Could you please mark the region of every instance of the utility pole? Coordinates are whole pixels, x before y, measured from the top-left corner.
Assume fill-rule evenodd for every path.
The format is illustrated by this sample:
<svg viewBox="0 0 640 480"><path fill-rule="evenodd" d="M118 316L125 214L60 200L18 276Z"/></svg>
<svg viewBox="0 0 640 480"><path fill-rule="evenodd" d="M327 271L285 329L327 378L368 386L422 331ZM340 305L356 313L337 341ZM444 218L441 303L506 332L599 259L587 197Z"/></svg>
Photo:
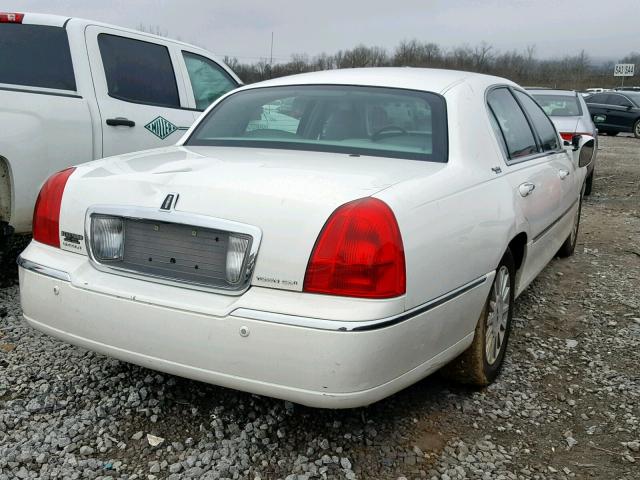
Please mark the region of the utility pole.
<svg viewBox="0 0 640 480"><path fill-rule="evenodd" d="M272 30L271 39L270 57L269 70L269 74L270 78L272 78L272 74L273 54L273 47L274 37L274 33Z"/></svg>

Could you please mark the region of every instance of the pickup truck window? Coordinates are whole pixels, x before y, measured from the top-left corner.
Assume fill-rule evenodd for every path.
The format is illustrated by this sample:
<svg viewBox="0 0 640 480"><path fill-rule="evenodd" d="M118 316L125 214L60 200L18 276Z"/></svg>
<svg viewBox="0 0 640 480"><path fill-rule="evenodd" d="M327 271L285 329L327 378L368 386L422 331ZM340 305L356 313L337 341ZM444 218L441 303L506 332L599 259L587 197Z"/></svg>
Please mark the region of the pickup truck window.
<svg viewBox="0 0 640 480"><path fill-rule="evenodd" d="M559 149L559 145L558 134L555 127L540 105L535 102L530 96L520 91L515 91L516 96L529 116L534 126L540 137L543 151L554 151Z"/></svg>
<svg viewBox="0 0 640 480"><path fill-rule="evenodd" d="M197 109L202 110L206 109L211 103L224 94L238 87L236 83L224 70L224 69L208 58L189 52L183 51L183 55L194 95Z"/></svg>
<svg viewBox="0 0 640 480"><path fill-rule="evenodd" d="M2 23L0 27L0 83L36 87L40 87L76 91L76 85L69 46L66 30L60 27L37 25Z"/></svg>
<svg viewBox="0 0 640 480"><path fill-rule="evenodd" d="M169 51L165 46L139 40L107 34L98 34L98 43L105 71L109 95L120 100L151 105L174 108L181 108L174 70L171 61Z"/></svg>
<svg viewBox="0 0 640 480"><path fill-rule="evenodd" d="M507 88L498 88L493 90L488 94L487 98L490 109L498 123L508 149L509 158L514 159L527 156L538 152L535 138L527 120L523 112L513 96Z"/></svg>

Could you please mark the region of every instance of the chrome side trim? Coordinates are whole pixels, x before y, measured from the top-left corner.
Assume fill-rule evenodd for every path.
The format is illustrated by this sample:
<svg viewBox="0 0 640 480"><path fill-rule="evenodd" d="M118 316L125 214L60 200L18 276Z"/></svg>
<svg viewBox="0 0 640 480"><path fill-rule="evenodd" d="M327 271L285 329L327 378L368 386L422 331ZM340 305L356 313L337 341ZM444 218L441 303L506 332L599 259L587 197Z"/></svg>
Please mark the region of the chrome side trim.
<svg viewBox="0 0 640 480"><path fill-rule="evenodd" d="M579 199L576 199L567 210L566 210L556 219L549 225L533 238L532 243L537 242L541 238L549 231L567 215L575 206Z"/></svg>
<svg viewBox="0 0 640 480"><path fill-rule="evenodd" d="M57 279L63 281L70 282L71 280L70 276L67 272L42 265L28 260L21 256L19 256L17 260L18 265L26 270L43 275Z"/></svg>
<svg viewBox="0 0 640 480"><path fill-rule="evenodd" d="M90 262L94 268L102 272L134 278L177 287L230 295L241 295L249 288L262 236L262 230L255 226L218 218L172 210L167 212L152 208L106 205L95 205L87 209L85 220L85 237L86 247ZM101 263L94 257L91 246L91 219L94 214L118 216L131 219L150 220L161 222L173 223L213 229L242 234L250 236L252 240L244 262L244 278L238 283L238 287L233 289L218 288L200 284L176 280L138 272Z"/></svg>
<svg viewBox="0 0 640 480"><path fill-rule="evenodd" d="M489 275L483 275L477 279L403 313L380 319L360 321L350 321L330 320L312 317L305 317L243 308L239 308L231 312L231 316L260 321L321 330L348 332L358 332L375 330L389 327L410 319L437 307L483 284L487 279Z"/></svg>

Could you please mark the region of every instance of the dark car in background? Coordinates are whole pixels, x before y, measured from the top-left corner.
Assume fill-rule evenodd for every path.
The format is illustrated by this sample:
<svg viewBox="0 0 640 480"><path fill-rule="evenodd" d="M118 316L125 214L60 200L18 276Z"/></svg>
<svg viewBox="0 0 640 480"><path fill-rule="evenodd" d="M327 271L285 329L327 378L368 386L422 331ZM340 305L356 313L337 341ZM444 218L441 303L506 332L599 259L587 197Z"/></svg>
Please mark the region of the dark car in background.
<svg viewBox="0 0 640 480"><path fill-rule="evenodd" d="M640 138L640 92L632 91L609 91L595 94L585 98L590 114L599 132L609 135L616 135L621 132L633 133L636 138Z"/></svg>
<svg viewBox="0 0 640 480"><path fill-rule="evenodd" d="M592 120L583 96L574 90L562 90L543 88L526 88L550 118L565 142L572 142L574 135L587 135L596 138L596 145L591 163L588 167L585 190L585 195L590 195L592 190L597 151L597 136L598 132Z"/></svg>

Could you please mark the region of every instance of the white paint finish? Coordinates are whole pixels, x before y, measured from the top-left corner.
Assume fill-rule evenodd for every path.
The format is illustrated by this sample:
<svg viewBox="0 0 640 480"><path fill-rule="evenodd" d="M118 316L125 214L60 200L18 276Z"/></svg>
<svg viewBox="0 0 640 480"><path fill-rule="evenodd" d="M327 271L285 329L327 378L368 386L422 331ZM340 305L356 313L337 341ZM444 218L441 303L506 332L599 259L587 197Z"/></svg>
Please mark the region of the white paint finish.
<svg viewBox="0 0 640 480"><path fill-rule="evenodd" d="M95 33L101 29L125 36L170 46L184 105L195 105L191 90L184 89L184 61L180 52L183 48L211 59L227 71L233 79L240 81L227 66L212 54L197 47L153 35L82 19L40 14L26 13L23 23L62 27L68 19L66 26L77 91L73 91L5 84L0 85L19 92L0 89L0 156L6 159L11 180L9 190L5 184L0 184L2 198L11 198L11 212L2 214L0 221L8 221L18 233L30 233L34 203L40 187L51 174L69 166L89 161L109 154L127 152L175 143L181 136L182 131L173 132L164 142L144 128L147 123L161 115L178 126L189 127L200 113L188 110L170 109L122 102L114 107L104 88L104 77L99 51L87 47L87 43L95 43ZM103 121L111 115L135 117L137 127L107 127ZM105 139L107 148L103 151L103 127L107 134ZM90 58L94 66L93 72L90 66Z"/></svg>
<svg viewBox="0 0 640 480"><path fill-rule="evenodd" d="M11 223L18 233L30 231L34 203L41 186L49 175L75 163L83 162L92 157L92 144L91 121L87 100L83 99L0 90L0 155L7 159L11 180Z"/></svg>
<svg viewBox="0 0 640 480"><path fill-rule="evenodd" d="M325 221L336 208L351 200L372 195L396 183L442 171L447 165L430 162L408 161L378 157L353 157L317 152L301 153L294 151L215 147L169 147L152 152L133 154L91 163L80 167L69 180L63 201L62 230L75 233L83 233L86 206L100 204L114 204L158 208L168 193L175 192L180 194L176 210L241 222L259 227L263 234L253 280L254 285L301 291L309 254ZM269 279L280 279L279 285Z"/></svg>
<svg viewBox="0 0 640 480"><path fill-rule="evenodd" d="M461 325L457 318L467 316L467 311L486 298L489 282L466 293L457 299L392 327L368 332L351 333L308 329L239 318L207 316L183 310L174 310L88 291L57 280L21 269L21 294L25 318L32 326L69 342L144 366L229 387L291 400L315 407L344 408L370 404L406 386L404 376L409 375L413 383L458 354L470 343L472 330L452 331L455 325ZM248 337L240 334L241 327L249 327ZM321 349L308 347L322 344Z"/></svg>
<svg viewBox="0 0 640 480"><path fill-rule="evenodd" d="M70 295L79 306L101 301L99 310L114 312L107 318L136 316L142 320L124 336L106 331L115 319L90 329L80 323L89 313L62 308L54 315L31 299L47 294L42 280L22 272L23 285L32 291L32 297L24 297L25 311L43 329L72 341L137 363L202 380L319 406L350 406L366 404L416 380L452 358L468 345L490 287L490 282L416 318L379 331L358 334L322 331L230 316L238 308L347 322L380 319L414 308L487 274L491 275L514 236L523 232L528 239L516 289L519 294L551 259L569 233L585 174L565 150L515 163L507 162L490 125L484 95L493 84L512 84L499 78L463 73L413 69L388 69L320 73L270 81L263 85L310 83L361 84L415 88L442 92L447 102L450 154L446 163L269 149L217 147L171 147L119 156L83 165L70 177L62 204L61 229L82 234L87 207L106 204L158 208L168 193L180 193L177 210L254 225L263 232L251 289L239 297L210 294L95 271L84 255L61 252L33 243L24 254L27 259L69 272L73 285L62 289L61 296ZM301 293L305 269L317 236L330 214L342 203L372 195L388 203L396 216L403 239L407 269L406 295L385 302ZM205 351L219 364L224 361L197 343L209 341L204 332L223 339L229 370L212 372ZM525 198L518 193L521 183L533 183L536 189ZM286 368L282 373L272 365L256 360L273 357ZM184 338L177 345L165 346L159 336ZM247 325L251 335L234 338L232 330ZM247 352L240 342L257 338L262 341ZM326 385L334 394L326 398L316 391ZM169 321L167 311L179 312L180 322ZM269 277L289 281L288 285L269 283ZM363 344L346 342L350 338L367 338ZM319 352L309 351L309 345L323 345ZM150 346L143 341L149 334L154 340ZM562 181L560 171L570 172ZM197 348L185 348L195 341ZM574 203L575 207L559 218Z"/></svg>

